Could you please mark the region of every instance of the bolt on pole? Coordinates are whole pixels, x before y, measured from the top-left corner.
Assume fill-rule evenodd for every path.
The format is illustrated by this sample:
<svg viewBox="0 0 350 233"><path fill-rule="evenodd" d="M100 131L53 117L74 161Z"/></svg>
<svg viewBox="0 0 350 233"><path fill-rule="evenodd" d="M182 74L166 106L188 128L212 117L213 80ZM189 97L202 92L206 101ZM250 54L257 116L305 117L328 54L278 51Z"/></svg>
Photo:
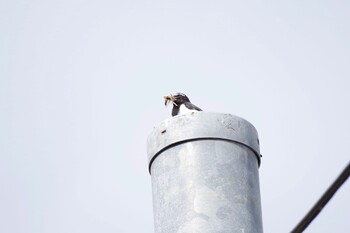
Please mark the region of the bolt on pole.
<svg viewBox="0 0 350 233"><path fill-rule="evenodd" d="M228 114L201 112L195 112L170 118L164 121L150 133L147 144L149 167L152 185L155 233L262 233L263 230L258 170L261 162L258 135L256 130L252 124L242 118Z"/></svg>

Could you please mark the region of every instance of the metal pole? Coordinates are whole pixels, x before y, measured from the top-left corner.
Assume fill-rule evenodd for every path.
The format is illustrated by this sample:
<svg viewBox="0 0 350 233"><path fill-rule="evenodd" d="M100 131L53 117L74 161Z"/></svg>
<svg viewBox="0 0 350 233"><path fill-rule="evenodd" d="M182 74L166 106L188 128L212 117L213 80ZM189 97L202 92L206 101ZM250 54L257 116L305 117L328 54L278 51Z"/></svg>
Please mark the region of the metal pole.
<svg viewBox="0 0 350 233"><path fill-rule="evenodd" d="M259 141L256 129L247 120L228 114L201 112L196 112L189 114L181 115L166 120L153 130L148 139L148 152L149 166L152 182L155 233L263 233L258 170L260 163Z"/></svg>

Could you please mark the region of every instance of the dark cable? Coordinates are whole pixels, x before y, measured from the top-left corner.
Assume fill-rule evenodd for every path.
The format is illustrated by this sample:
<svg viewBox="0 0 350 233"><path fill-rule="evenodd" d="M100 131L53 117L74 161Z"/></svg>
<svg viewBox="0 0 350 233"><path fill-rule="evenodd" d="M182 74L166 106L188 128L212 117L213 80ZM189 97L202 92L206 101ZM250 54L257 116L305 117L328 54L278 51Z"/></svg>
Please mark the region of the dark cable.
<svg viewBox="0 0 350 233"><path fill-rule="evenodd" d="M303 232L321 211L323 208L328 202L336 192L348 178L350 174L350 162L347 166L333 183L313 207L300 222L291 232L292 233L299 233Z"/></svg>

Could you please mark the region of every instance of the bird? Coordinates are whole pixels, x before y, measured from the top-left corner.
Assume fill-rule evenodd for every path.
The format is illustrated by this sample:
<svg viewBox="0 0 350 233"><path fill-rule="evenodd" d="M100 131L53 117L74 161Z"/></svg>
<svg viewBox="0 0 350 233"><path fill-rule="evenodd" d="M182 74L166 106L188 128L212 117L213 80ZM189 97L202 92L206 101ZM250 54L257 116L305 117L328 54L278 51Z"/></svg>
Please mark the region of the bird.
<svg viewBox="0 0 350 233"><path fill-rule="evenodd" d="M172 102L173 106L172 112L172 116L175 116L198 111L202 111L202 109L191 103L189 99L185 94L181 93L177 93L175 94L171 94L167 96L164 96L165 102L165 106L170 102Z"/></svg>

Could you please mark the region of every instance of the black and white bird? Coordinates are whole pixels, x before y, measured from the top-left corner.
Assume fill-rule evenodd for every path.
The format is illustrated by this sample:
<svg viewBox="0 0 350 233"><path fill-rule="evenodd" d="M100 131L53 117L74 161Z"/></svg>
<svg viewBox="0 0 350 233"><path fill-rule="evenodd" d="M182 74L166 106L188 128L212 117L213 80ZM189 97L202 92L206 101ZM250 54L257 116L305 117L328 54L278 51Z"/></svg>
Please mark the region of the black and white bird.
<svg viewBox="0 0 350 233"><path fill-rule="evenodd" d="M200 108L191 103L189 99L185 94L181 93L177 93L173 95L171 94L168 96L164 96L165 101L165 105L166 105L170 102L172 102L173 106L172 112L172 116L174 116L189 113L191 112L202 111Z"/></svg>

